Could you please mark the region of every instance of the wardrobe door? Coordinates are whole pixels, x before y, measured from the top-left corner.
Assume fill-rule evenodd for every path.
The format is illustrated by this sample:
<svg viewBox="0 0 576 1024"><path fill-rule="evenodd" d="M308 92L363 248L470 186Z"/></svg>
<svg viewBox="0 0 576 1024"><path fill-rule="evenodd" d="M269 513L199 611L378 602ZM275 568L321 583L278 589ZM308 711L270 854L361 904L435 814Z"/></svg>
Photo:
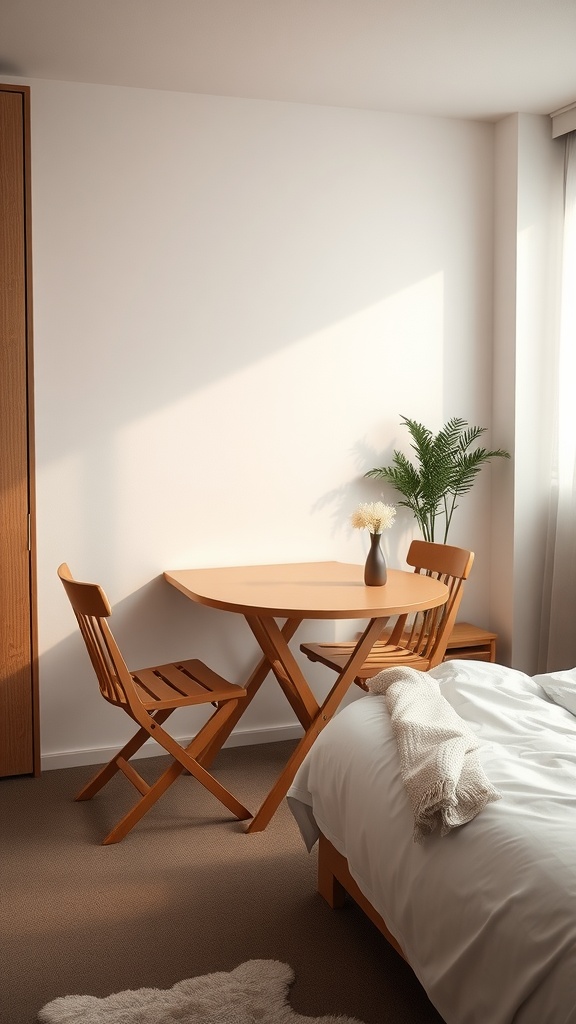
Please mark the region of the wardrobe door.
<svg viewBox="0 0 576 1024"><path fill-rule="evenodd" d="M0 525L0 776L38 774L40 769L37 674L36 670L35 581L33 553L33 482L32 369L30 212L29 87L0 85Z"/></svg>

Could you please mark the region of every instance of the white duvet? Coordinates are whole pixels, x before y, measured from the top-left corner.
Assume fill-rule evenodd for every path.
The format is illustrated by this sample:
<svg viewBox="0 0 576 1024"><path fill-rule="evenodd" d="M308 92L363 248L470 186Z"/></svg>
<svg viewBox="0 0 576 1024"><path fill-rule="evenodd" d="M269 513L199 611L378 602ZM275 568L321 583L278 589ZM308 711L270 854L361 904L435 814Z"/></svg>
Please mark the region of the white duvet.
<svg viewBox="0 0 576 1024"><path fill-rule="evenodd" d="M413 841L414 823L410 804L401 779L398 754L384 697L368 694L343 708L321 733L296 776L287 798L310 850L320 830L347 859L353 877L401 945L411 965L446 1024L576 1024L576 717L550 700L539 683L520 672L481 662L451 661L432 671L444 696L480 738L479 758L489 780L503 794L500 800L485 807L472 821L442 837L436 831L421 844Z"/></svg>

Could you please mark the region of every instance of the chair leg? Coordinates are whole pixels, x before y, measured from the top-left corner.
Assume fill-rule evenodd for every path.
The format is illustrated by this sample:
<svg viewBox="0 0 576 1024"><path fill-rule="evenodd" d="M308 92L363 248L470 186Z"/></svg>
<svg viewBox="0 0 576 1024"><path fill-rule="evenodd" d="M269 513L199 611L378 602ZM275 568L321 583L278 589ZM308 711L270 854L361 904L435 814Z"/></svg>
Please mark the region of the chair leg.
<svg viewBox="0 0 576 1024"><path fill-rule="evenodd" d="M141 798L114 827L103 841L103 845L110 845L119 842L137 823L185 769L210 792L239 820L245 820L252 817L251 812L243 805L199 763L196 759L217 736L228 719L234 713L237 701L232 700L221 704L185 749L162 728L162 724L174 709L163 709L150 718L149 723L144 723L129 743L85 786L75 799L88 799L106 784L118 770L122 771L142 794ZM128 771L126 763L148 736L152 736L175 759L152 786L148 786L132 769Z"/></svg>
<svg viewBox="0 0 576 1024"><path fill-rule="evenodd" d="M103 841L103 845L109 845L120 841L137 823L168 789L184 770L183 764L175 760L149 790L117 824ZM192 761L189 767L190 772L222 803L226 806L237 819L244 820L252 817L251 813L241 804L212 776L198 765Z"/></svg>
<svg viewBox="0 0 576 1024"><path fill-rule="evenodd" d="M150 789L114 827L103 841L101 845L109 845L119 842L129 832L183 771L182 766L175 760Z"/></svg>
<svg viewBox="0 0 576 1024"><path fill-rule="evenodd" d="M252 817L251 812L242 804L198 762L199 756L222 730L226 722L235 712L237 700L230 700L223 704L219 704L215 712L185 749L168 733L160 727L156 730L157 720L151 727L158 742L175 758L179 768L177 774L186 769L210 792L240 820L245 820ZM153 788L154 791L164 777L162 776ZM145 801L151 794L146 794ZM172 778L165 787L171 784Z"/></svg>
<svg viewBox="0 0 576 1024"><path fill-rule="evenodd" d="M251 812L234 797L225 787L200 765L196 761L192 761L191 765L187 767L191 774L210 792L225 806L231 811L238 820L245 820L252 817Z"/></svg>
<svg viewBox="0 0 576 1024"><path fill-rule="evenodd" d="M90 779L74 798L77 801L89 800L101 789L106 785L121 768L119 763L120 759L128 762L150 737L150 732L142 726L129 742L104 766ZM154 721L159 725L163 724L172 713L173 709L167 709L157 712Z"/></svg>

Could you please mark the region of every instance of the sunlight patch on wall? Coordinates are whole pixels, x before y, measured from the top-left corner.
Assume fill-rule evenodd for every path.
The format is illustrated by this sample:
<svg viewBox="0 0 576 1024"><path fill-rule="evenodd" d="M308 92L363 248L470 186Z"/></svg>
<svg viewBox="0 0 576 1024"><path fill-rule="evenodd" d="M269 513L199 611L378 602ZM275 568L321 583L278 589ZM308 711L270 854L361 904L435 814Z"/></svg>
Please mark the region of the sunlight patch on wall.
<svg viewBox="0 0 576 1024"><path fill-rule="evenodd" d="M268 356L232 372L218 362L222 353L204 350L190 354L209 366L211 383L198 389L191 371L189 395L118 426L111 415L90 437L78 431L81 447L39 468L38 492L41 511L58 508L59 530L50 529L51 551L41 536L43 559L53 572L61 560L68 560L74 573L94 572L122 594L119 568L137 564L144 579L164 568L187 562L200 565L329 557L363 558L362 539L349 526L349 513L359 500L379 499L381 487L363 478L366 470L388 458L395 446L407 450L407 439L400 422L401 413L434 423L443 415L444 276L440 271L346 318L301 338L290 346L270 344ZM56 604L51 636L62 617ZM97 567L92 565L93 550L100 550ZM398 521L398 544L405 533ZM71 632L68 619L61 637Z"/></svg>
<svg viewBox="0 0 576 1024"><path fill-rule="evenodd" d="M443 276L440 272L368 308L286 346L276 348L271 338L268 356L230 373L221 365L217 380L199 390L192 386L190 394L170 406L129 424L122 432L122 446L127 459L128 485L155 461L177 459L185 475L211 463L215 480L223 479L222 492L227 492L230 474L240 476L257 454L298 447L300 459L303 445L317 446L319 437L351 443L356 422L377 424L388 407L395 421L397 402L417 395L419 404L433 386L441 382L443 340ZM188 467L181 464L181 457L187 449L197 455ZM175 448L165 448L166 437L179 441ZM202 352L202 360L211 358L210 352Z"/></svg>
<svg viewBox="0 0 576 1024"><path fill-rule="evenodd" d="M172 404L125 426L116 443L121 470L115 480L118 509L132 518L120 528L135 540L139 531L192 538L193 549L201 548L204 565L235 552L238 558L257 552L263 559L275 551L277 560L309 556L311 550L318 552L317 530L329 540L336 530L342 542L349 543L348 506L364 496L368 501L373 489L362 476L386 450L406 442L400 423L400 413L435 420L443 399L444 279L439 272L355 314L290 344L276 348L272 338L268 356L230 373L221 365L216 381ZM203 352L202 359L216 358L209 352Z"/></svg>

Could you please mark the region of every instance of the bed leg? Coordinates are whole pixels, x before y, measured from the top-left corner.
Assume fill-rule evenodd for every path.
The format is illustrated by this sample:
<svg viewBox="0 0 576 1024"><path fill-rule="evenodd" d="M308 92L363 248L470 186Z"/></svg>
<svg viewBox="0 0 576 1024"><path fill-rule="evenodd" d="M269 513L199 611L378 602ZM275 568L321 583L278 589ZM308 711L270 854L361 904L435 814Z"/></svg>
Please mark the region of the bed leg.
<svg viewBox="0 0 576 1024"><path fill-rule="evenodd" d="M317 887L320 894L326 901L331 908L336 909L342 907L345 901L346 891L344 887L334 875L331 863L330 848L323 836L320 836L319 840L318 855L318 880Z"/></svg>
<svg viewBox="0 0 576 1024"><path fill-rule="evenodd" d="M366 898L351 875L346 859L340 854L324 836L320 835L318 847L318 878L317 887L319 892L332 909L339 908L343 906L347 893L359 906L401 957L407 959L401 947L386 925L383 919Z"/></svg>

